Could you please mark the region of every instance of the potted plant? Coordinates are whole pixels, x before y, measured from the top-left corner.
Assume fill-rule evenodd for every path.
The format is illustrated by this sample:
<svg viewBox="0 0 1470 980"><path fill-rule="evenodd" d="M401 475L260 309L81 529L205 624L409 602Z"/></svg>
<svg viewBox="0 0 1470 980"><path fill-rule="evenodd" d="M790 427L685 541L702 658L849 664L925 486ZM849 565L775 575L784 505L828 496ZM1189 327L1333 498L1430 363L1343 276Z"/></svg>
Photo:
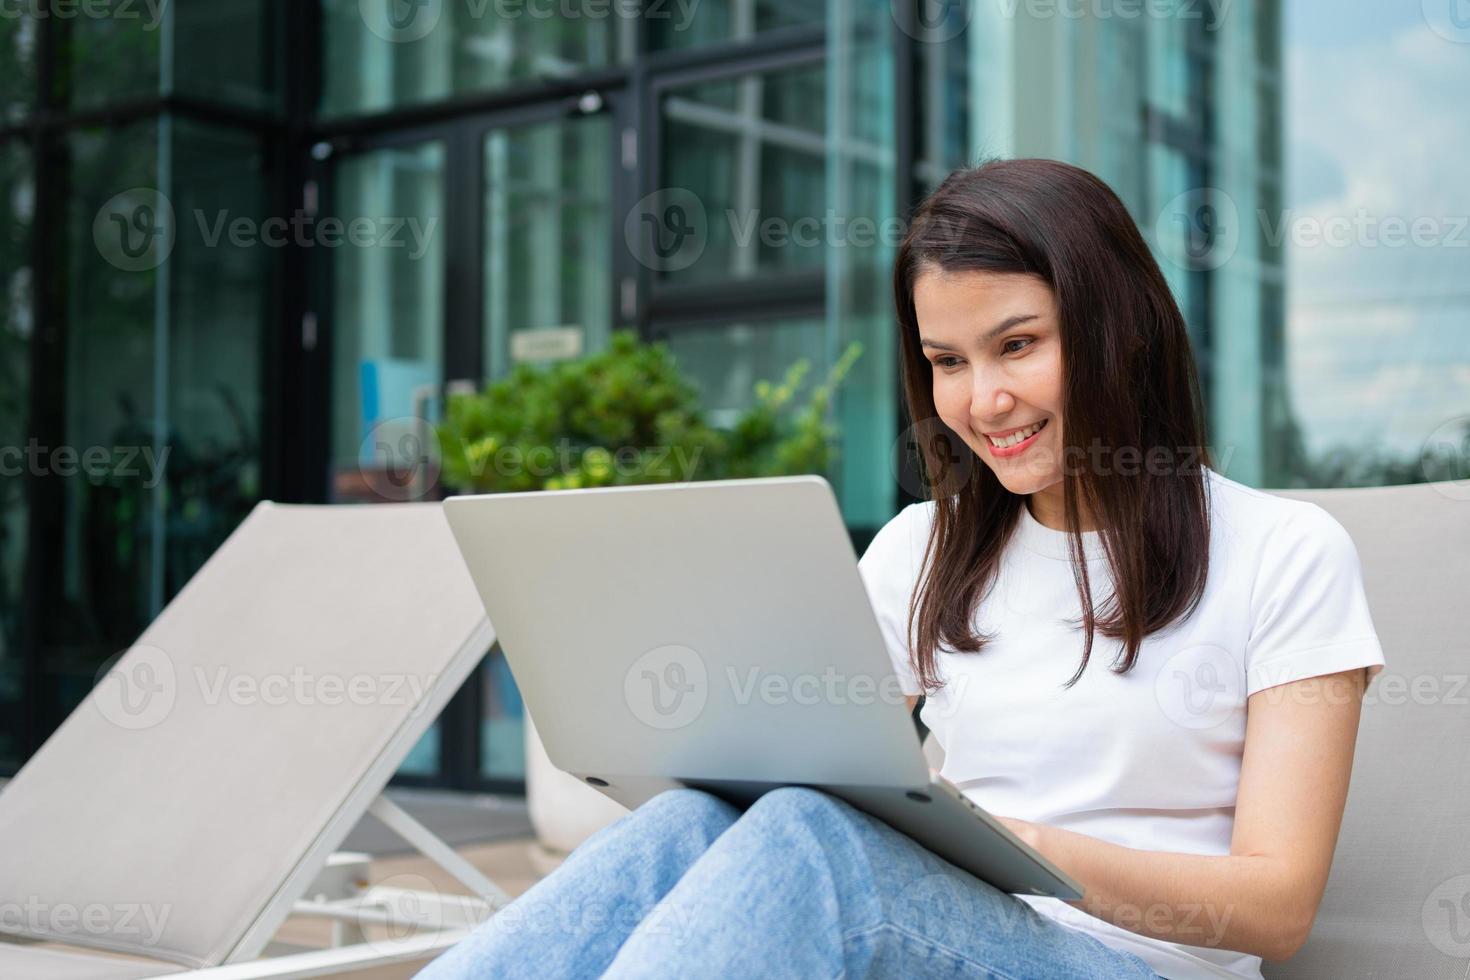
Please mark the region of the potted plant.
<svg viewBox="0 0 1470 980"><path fill-rule="evenodd" d="M443 485L455 491L479 493L564 489L663 482L827 473L835 455L836 428L826 420L833 393L863 350L854 341L799 406L793 401L811 365L804 358L791 365L778 385L763 380L754 386L754 403L724 429L708 423L696 387L682 375L665 343L643 344L628 330L615 332L604 352L538 367L523 363L479 392L454 395L447 400L444 420L436 428ZM529 812L541 849L532 856L544 871L591 834L626 811L582 782L552 767L528 714L525 720L526 780Z"/></svg>

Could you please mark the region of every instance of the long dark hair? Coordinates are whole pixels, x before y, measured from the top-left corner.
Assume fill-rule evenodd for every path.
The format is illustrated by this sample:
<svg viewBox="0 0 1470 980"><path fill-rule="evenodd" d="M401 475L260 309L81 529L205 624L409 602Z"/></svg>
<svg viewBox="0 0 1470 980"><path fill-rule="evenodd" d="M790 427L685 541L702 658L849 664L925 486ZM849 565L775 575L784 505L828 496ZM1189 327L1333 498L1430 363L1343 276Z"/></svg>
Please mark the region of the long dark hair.
<svg viewBox="0 0 1470 980"><path fill-rule="evenodd" d="M1124 205L1104 182L1085 170L1051 159L994 160L954 171L917 209L895 258L894 281L907 407L919 441L921 473L935 512L923 566L910 601L908 627L915 670L927 692L940 688L934 653L941 642L956 652L979 653L992 637L973 630L975 608L995 580L1001 556L1025 506L936 414L930 364L921 352L913 290L917 278L928 271L1012 273L1036 275L1052 289L1057 303L1064 377L1063 425L1064 465L1099 447L1120 462L1129 446L1139 454L1136 466L1063 465L1064 514L1086 638L1082 659L1067 688L1083 676L1096 632L1122 641L1124 657L1118 673L1132 669L1144 637L1190 615L1201 598L1209 569L1209 498L1206 468L1213 468L1206 442L1199 385L1186 325L1162 273ZM1096 523L1113 581L1112 596L1095 609L1079 519L1079 502Z"/></svg>

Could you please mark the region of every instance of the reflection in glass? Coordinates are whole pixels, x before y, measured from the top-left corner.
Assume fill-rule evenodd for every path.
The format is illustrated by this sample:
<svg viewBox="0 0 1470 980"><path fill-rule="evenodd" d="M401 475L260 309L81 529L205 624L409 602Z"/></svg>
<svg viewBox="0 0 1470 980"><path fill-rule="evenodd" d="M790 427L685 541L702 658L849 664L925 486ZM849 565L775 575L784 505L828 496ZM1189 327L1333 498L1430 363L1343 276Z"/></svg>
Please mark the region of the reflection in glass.
<svg viewBox="0 0 1470 980"><path fill-rule="evenodd" d="M65 467L57 456L46 479L65 495L57 581L46 583L39 627L42 658L58 700L45 708L57 719L85 696L104 661L127 647L236 525L258 498L261 334L271 263L259 245L243 245L207 234L200 223L260 217L264 193L263 157L254 138L226 129L167 119L112 129L72 131L66 138L68 190L65 235L65 412L60 441L85 463ZM137 188L157 188L161 153L178 174L164 195L133 201ZM156 248L131 263L140 218ZM105 220L119 207L133 219L120 225Z"/></svg>
<svg viewBox="0 0 1470 980"><path fill-rule="evenodd" d="M21 122L34 107L37 85L36 72L36 60L38 36L37 20L30 17L0 17L0 77L7 81L0 91L0 124Z"/></svg>
<svg viewBox="0 0 1470 980"><path fill-rule="evenodd" d="M578 330L582 354L605 348L611 324L611 120L605 115L544 122L491 131L485 139L485 248L484 291L485 317L485 377L501 377L511 366L510 337L517 332L559 327Z"/></svg>
<svg viewBox="0 0 1470 980"><path fill-rule="evenodd" d="M24 695L22 653L19 647L23 609L23 589L27 542L26 471L13 454L25 446L30 392L30 341L33 334L30 256L31 234L35 206L32 164L27 145L17 140L0 146L0 270L0 451L6 454L0 469L0 767L11 770L19 765L18 705Z"/></svg>
<svg viewBox="0 0 1470 980"><path fill-rule="evenodd" d="M493 780L518 781L525 779L524 706L502 650L497 644L486 658L479 672L483 715L480 752L482 777Z"/></svg>
<svg viewBox="0 0 1470 980"><path fill-rule="evenodd" d="M433 419L442 373L444 262L442 224L444 147L438 142L408 147L379 149L339 159L336 169L332 215L342 229L357 227L357 234L342 237L332 253L332 501L424 500L431 493L434 474L427 460L431 436L423 421Z"/></svg>
<svg viewBox="0 0 1470 980"><path fill-rule="evenodd" d="M684 283L748 278L772 272L821 271L833 226L822 224L826 160L826 73L822 63L704 83L670 91L662 100L662 185L691 191L705 211L708 233L704 251L691 266L662 273L666 281Z"/></svg>
<svg viewBox="0 0 1470 980"><path fill-rule="evenodd" d="M774 321L727 323L682 327L670 331L666 344L682 372L700 389L700 403L705 409L707 421L717 427L730 427L741 412L755 403L754 386L759 380L779 384L794 361L805 358L810 366L790 404L801 405L812 387L824 378L828 367L824 349L825 324L821 318Z"/></svg>
<svg viewBox="0 0 1470 980"><path fill-rule="evenodd" d="M821 25L827 11L827 0L699 0L698 4L650 3L644 17L648 25L649 44L653 50L682 49L721 41L746 40L767 31L803 25Z"/></svg>
<svg viewBox="0 0 1470 980"><path fill-rule="evenodd" d="M389 0L369 4L355 0L322 0L324 46L322 114L332 115L354 114L428 102L453 96L495 91L517 83L560 78L630 60L638 22L619 13L627 4L606 3L603 16L582 16L589 8L541 3L436 3L402 4Z"/></svg>

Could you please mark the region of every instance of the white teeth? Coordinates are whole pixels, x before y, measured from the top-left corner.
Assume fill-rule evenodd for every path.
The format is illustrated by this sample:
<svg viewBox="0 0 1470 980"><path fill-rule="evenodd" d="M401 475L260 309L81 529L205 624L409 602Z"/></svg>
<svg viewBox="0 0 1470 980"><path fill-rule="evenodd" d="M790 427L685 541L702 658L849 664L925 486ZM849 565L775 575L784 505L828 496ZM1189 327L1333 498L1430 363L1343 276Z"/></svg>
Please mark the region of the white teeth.
<svg viewBox="0 0 1470 980"><path fill-rule="evenodd" d="M1045 421L1043 420L1000 440L987 436L994 447L1001 448L1006 448L1014 445L1028 438L1041 428Z"/></svg>

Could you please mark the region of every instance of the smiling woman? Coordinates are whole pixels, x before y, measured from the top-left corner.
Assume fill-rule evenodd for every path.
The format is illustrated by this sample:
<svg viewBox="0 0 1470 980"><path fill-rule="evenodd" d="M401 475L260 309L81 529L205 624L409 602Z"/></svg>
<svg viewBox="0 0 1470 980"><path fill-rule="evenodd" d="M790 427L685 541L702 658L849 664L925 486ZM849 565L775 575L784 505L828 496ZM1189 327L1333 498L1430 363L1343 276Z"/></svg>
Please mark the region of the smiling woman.
<svg viewBox="0 0 1470 980"><path fill-rule="evenodd" d="M1290 958L1309 932L1325 886L1345 801L1362 690L1384 666L1353 541L1323 508L1250 489L1215 472L1205 441L1193 358L1181 313L1129 213L1106 185L1083 170L1052 160L999 160L952 173L920 207L896 258L894 280L909 417L935 437L921 444L930 500L910 505L876 534L859 565L905 696L926 695L921 717L944 756L941 775L1085 886L1079 902L1017 895L1046 919L1137 958L1170 980L1259 979L1261 960ZM1040 975L1071 975L1027 937L1009 936L1009 947L1041 957ZM1095 645L1111 664L1088 666Z"/></svg>
<svg viewBox="0 0 1470 980"><path fill-rule="evenodd" d="M923 603L915 656L925 687L934 686L933 652L943 636L960 650L979 651L986 641L969 627L970 612L999 569L1003 545L1027 500L1042 525L1066 531L1098 530L1110 554L1121 559L1112 608L1098 616L1078 537L1075 576L1083 602L1084 647L1074 682L1087 665L1095 632L1124 641L1126 669L1132 666L1144 636L1180 619L1200 598L1208 574L1209 523L1205 471L1209 463L1197 378L1184 319L1130 214L1107 186L1085 170L1055 161L1022 159L955 171L919 209L896 258L894 275L906 393L912 418L939 420L987 465L960 470L974 476L963 486L938 488L934 537L938 552L926 596L944 599ZM937 472L954 447L925 446L927 471Z"/></svg>

